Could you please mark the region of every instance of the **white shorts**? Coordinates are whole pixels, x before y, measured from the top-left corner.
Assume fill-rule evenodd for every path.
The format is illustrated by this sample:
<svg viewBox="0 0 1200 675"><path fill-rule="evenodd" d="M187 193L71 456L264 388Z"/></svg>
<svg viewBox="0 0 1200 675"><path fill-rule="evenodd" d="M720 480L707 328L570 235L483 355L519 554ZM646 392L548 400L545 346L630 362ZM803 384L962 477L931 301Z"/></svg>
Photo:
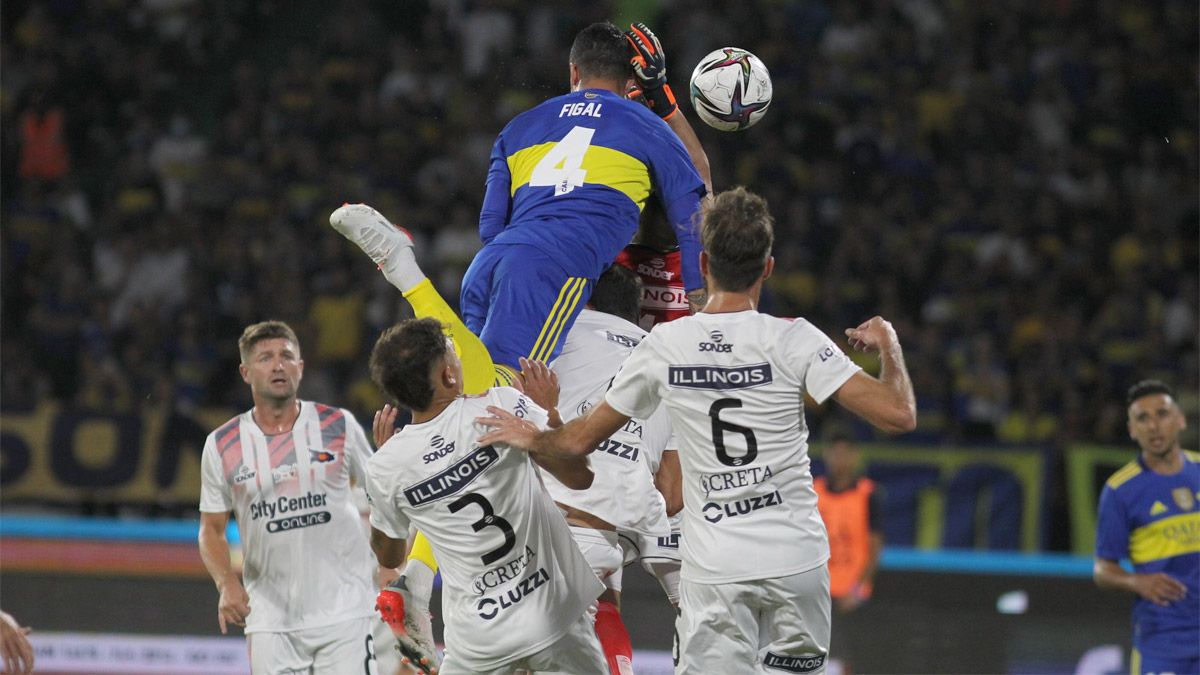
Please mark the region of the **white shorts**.
<svg viewBox="0 0 1200 675"><path fill-rule="evenodd" d="M571 534L596 576L610 589L618 593L621 591L623 564L622 550L616 532L574 526L570 526Z"/></svg>
<svg viewBox="0 0 1200 675"><path fill-rule="evenodd" d="M364 617L326 626L287 632L257 632L247 635L252 675L306 675L313 673L336 675L376 675L375 648L372 632L373 624L380 622L374 617Z"/></svg>
<svg viewBox="0 0 1200 675"><path fill-rule="evenodd" d="M560 673L564 675L606 675L609 671L598 639L595 633L593 621L585 614L572 624L563 636L547 647L529 656L517 659L498 668L485 671L475 670L456 664L452 654L452 644L439 670L439 675L512 675L515 669L524 669L540 674Z"/></svg>
<svg viewBox="0 0 1200 675"><path fill-rule="evenodd" d="M830 611L829 578L827 565L785 577L720 584L702 584L683 580L680 585L681 612L676 624L680 652L676 675L700 675L712 673L811 674L824 673L830 636Z"/></svg>

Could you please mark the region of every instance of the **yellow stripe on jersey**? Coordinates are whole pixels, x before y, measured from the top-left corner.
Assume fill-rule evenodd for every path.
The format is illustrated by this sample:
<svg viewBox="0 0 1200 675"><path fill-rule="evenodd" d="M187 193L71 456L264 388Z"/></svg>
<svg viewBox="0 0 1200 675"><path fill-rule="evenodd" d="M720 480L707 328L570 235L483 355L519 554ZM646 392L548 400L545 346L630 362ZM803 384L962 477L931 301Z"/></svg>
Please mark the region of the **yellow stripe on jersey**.
<svg viewBox="0 0 1200 675"><path fill-rule="evenodd" d="M1136 565L1184 554L1200 553L1200 512L1193 512L1163 519L1136 529L1130 535L1130 559Z"/></svg>
<svg viewBox="0 0 1200 675"><path fill-rule="evenodd" d="M1141 473L1142 469L1136 460L1131 462L1112 474L1106 483L1109 488L1116 489L1129 480Z"/></svg>
<svg viewBox="0 0 1200 675"><path fill-rule="evenodd" d="M1135 646L1131 652L1130 667L1131 675L1144 675L1142 672L1142 656L1139 650Z"/></svg>
<svg viewBox="0 0 1200 675"><path fill-rule="evenodd" d="M562 286L560 293L553 306L528 357L530 360L541 361L551 354L554 346L564 326L578 302L587 283L587 279L582 277L570 277Z"/></svg>
<svg viewBox="0 0 1200 675"><path fill-rule="evenodd" d="M1184 455L1188 458L1195 463L1200 463L1200 452L1188 450L1183 450Z"/></svg>
<svg viewBox="0 0 1200 675"><path fill-rule="evenodd" d="M641 210L644 206L651 192L651 183L648 169L644 163L621 151L601 146L588 145L579 167L585 172L584 184L607 186L624 194ZM511 193L515 194L518 188L530 183L534 170L559 143L549 142L528 147L517 152L507 158L511 179Z"/></svg>

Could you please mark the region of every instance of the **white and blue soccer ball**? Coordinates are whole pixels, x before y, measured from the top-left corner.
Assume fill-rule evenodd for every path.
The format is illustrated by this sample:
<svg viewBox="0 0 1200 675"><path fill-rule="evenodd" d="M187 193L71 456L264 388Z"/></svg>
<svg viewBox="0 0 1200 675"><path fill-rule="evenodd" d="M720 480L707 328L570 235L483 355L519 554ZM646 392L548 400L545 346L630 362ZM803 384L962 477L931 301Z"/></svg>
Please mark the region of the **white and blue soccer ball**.
<svg viewBox="0 0 1200 675"><path fill-rule="evenodd" d="M726 131L742 130L754 125L765 115L772 99L772 84L768 70L760 59L748 51L732 47L726 47L713 51L703 58L693 71L690 82L690 97L693 108L702 121L716 129Z"/></svg>

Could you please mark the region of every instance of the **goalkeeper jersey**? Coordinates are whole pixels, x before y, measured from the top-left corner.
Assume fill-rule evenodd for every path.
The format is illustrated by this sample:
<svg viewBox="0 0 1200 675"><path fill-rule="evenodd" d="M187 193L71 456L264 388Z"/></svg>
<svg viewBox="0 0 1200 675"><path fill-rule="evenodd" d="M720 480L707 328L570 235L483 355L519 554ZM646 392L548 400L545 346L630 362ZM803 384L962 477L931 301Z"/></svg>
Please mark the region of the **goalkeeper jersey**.
<svg viewBox="0 0 1200 675"><path fill-rule="evenodd" d="M485 198L480 217L480 235L485 244L527 244L556 257L567 274L596 279L637 232L639 214L652 194L656 195L673 226L683 254L685 284L690 291L703 285L698 266L699 242L694 218L706 189L683 144L666 123L644 107L606 90L588 89L553 98L514 118L499 135L491 153Z"/></svg>

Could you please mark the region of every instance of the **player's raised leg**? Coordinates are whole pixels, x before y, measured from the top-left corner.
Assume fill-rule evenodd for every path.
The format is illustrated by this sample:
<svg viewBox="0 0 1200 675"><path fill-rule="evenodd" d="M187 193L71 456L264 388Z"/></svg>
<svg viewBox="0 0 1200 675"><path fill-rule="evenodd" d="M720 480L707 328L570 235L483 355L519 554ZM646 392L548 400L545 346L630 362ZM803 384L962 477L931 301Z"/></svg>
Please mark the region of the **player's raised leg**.
<svg viewBox="0 0 1200 675"><path fill-rule="evenodd" d="M468 395L481 393L497 383L496 369L487 348L479 338L467 328L434 287L415 261L412 236L402 228L391 223L375 209L365 204L346 204L331 213L330 222L334 229L358 246L375 262L388 281L400 291L413 308L417 317L431 317L440 321L451 339L463 364L464 390Z"/></svg>

